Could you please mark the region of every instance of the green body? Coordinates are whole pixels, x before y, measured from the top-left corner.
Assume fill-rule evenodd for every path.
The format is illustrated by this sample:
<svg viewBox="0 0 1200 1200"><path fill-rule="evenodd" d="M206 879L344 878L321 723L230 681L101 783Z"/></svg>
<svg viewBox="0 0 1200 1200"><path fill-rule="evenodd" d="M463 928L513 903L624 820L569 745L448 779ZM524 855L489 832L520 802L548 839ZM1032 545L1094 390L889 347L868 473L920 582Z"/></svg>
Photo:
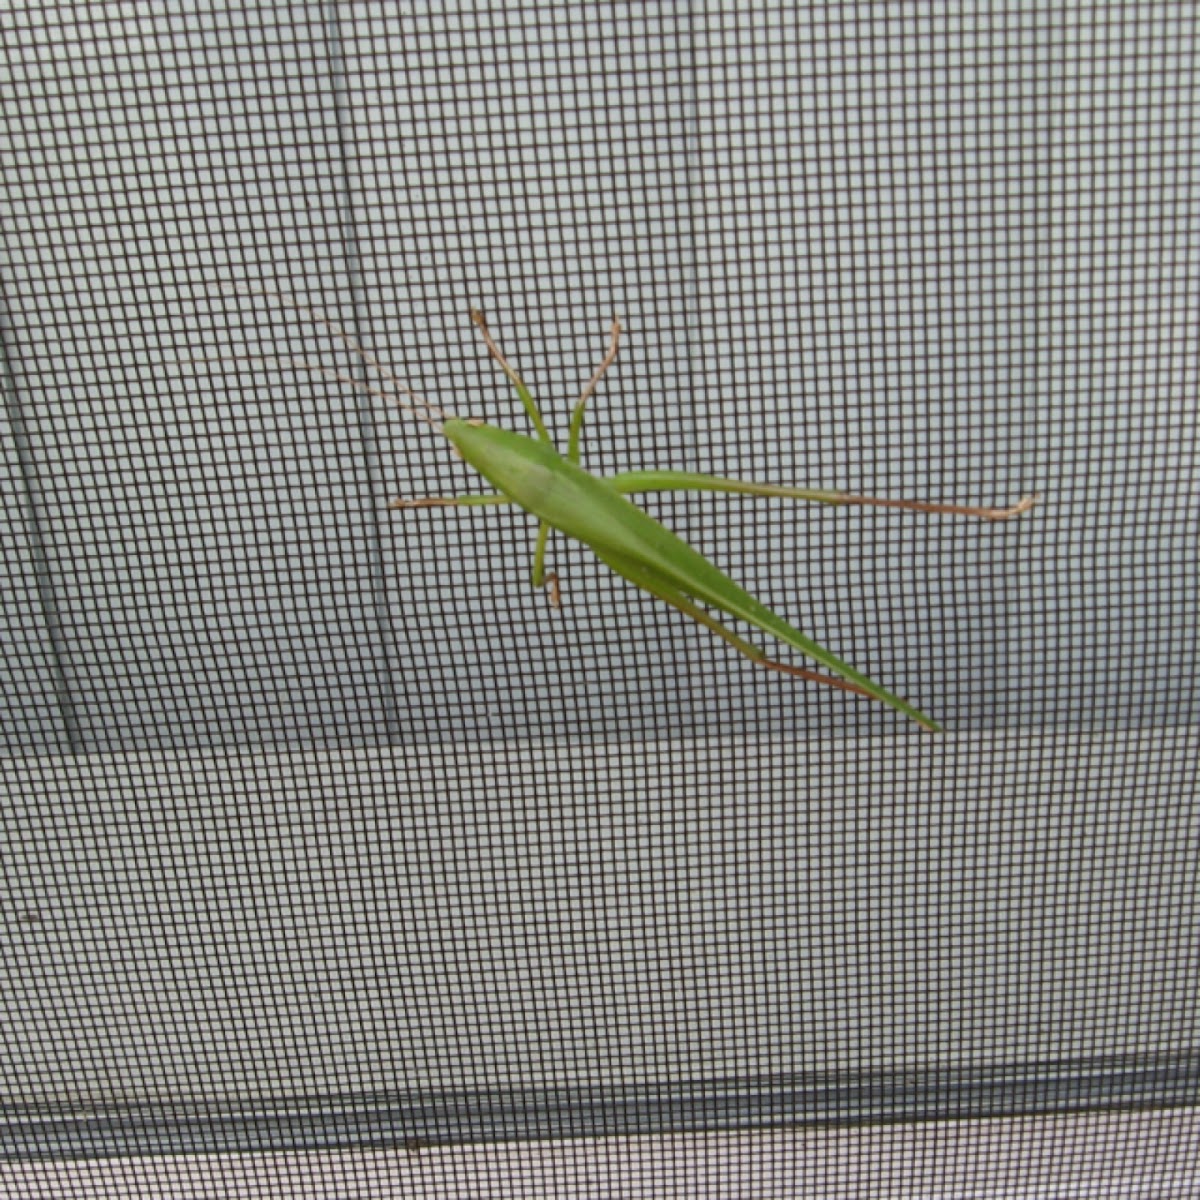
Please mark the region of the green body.
<svg viewBox="0 0 1200 1200"><path fill-rule="evenodd" d="M622 495L612 483L589 473L563 456L545 439L536 439L478 422L450 419L444 423L444 434L466 460L505 497L549 525L586 544L615 572L709 625L754 660L762 662L765 656L696 611L692 602L708 605L759 628L838 674L866 694L897 709L931 731L940 728L932 720L779 618L689 545Z"/></svg>
<svg viewBox="0 0 1200 1200"><path fill-rule="evenodd" d="M782 620L674 534L624 497L630 492L694 490L785 498L832 505L850 504L1001 521L1026 513L1038 497L1031 494L1009 508L980 507L918 500L890 499L825 490L766 484L682 471L628 471L602 479L580 467L581 433L588 400L615 357L622 324L614 319L609 348L572 410L566 454L559 454L532 394L491 337L483 315L476 309L471 314L490 351L512 384L538 435L534 439L476 421L459 420L422 400L403 381L345 331L318 312L274 291L260 293L315 319L383 377L387 390L295 359L294 365L326 374L373 397L393 401L444 435L471 466L498 488L496 494L395 500L391 506L399 509L514 503L539 519L532 574L534 587L551 586L551 603L559 605L558 577L544 567L548 536L552 527L589 546L612 570L715 633L755 664L882 701L931 731L940 731L935 722ZM745 621L804 654L842 678L779 662L722 624L709 609Z"/></svg>

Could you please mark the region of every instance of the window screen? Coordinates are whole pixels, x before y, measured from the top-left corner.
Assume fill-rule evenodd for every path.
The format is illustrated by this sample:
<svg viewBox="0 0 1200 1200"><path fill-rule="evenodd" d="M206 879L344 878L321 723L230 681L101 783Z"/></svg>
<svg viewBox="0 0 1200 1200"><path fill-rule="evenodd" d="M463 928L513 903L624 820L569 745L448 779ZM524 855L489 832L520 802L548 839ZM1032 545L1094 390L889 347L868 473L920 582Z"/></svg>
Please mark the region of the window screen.
<svg viewBox="0 0 1200 1200"><path fill-rule="evenodd" d="M1190 3L1120 3L11 5L2 16L3 515L0 1030L6 1157L77 1158L226 1151L383 1150L571 1138L767 1130L794 1148L822 1125L904 1121L916 1148L926 1119L1024 1117L1196 1104L1198 1072L1198 357L1197 16ZM529 434L532 426L472 323L474 305L537 398L557 444L620 316L620 353L589 401L581 463L594 474L668 469L879 496L1001 506L1038 492L1033 511L1005 522L674 490L635 498L773 611L941 722L933 736L883 705L757 667L700 624L615 575L585 545L554 533L547 549L562 601L530 585L538 523L515 505L389 509L389 502L488 491L437 430L372 390L391 386L313 308L438 410ZM683 1157L655 1170L655 1195L688 1194ZM804 656L734 621L733 631L793 666ZM1132 1154L1167 1154L1149 1131Z"/></svg>

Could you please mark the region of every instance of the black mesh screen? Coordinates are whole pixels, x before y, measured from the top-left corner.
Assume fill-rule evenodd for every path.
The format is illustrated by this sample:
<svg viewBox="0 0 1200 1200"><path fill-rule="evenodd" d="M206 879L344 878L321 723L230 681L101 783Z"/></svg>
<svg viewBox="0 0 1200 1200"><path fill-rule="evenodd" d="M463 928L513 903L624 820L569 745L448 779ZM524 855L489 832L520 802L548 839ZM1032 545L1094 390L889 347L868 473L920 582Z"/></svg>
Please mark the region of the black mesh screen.
<svg viewBox="0 0 1200 1200"><path fill-rule="evenodd" d="M8 1159L97 1159L230 1151L380 1152L550 1141L563 1171L593 1152L584 1135L650 1134L628 1176L657 1196L754 1185L834 1129L824 1166L856 1154L864 1178L952 1179L952 1160L929 1152L929 1120L975 1118L996 1181L1006 1129L1053 1131L1066 1114L1180 1106L1200 1101L1197 868L1200 221L1196 10L1185 2L1045 3L1028 4L506 4L14 5L0 14L3 336L0 850L2 1143ZM584 423L583 464L597 474L666 468L882 496L1004 506L1037 491L1036 508L1006 523L734 495L658 492L637 501L790 623L943 723L935 737L881 704L756 667L707 629L615 575L585 546L555 533L548 546L563 605L530 585L537 522L514 506L389 510L388 501L487 491L439 432L380 396L372 366L297 305L318 309L440 409L529 434L530 424L468 316L478 305L565 447L570 410L620 315L626 332ZM1115 1139L1090 1127L1043 1157L1046 1170L1096 1162L1096 1146L1129 1145L1120 1165L1164 1180L1187 1155L1176 1113ZM733 620L733 631L793 666L804 656ZM440 1150L403 1159L414 1178L445 1167Z"/></svg>

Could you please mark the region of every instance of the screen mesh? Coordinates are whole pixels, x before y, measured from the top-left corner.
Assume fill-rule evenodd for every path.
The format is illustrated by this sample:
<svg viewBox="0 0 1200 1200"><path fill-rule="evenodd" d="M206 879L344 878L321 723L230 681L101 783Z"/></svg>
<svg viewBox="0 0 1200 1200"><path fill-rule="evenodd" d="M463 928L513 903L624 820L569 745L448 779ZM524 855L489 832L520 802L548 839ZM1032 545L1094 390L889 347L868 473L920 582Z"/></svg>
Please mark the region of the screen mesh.
<svg viewBox="0 0 1200 1200"><path fill-rule="evenodd" d="M338 4L13 6L0 15L3 233L2 848L4 1153L10 1158L371 1147L771 1128L795 1150L808 1126L1195 1104L1198 1073L1198 355L1197 23L1192 4ZM621 352L589 404L582 463L595 473L667 468L883 496L1001 505L1039 492L1034 510L1006 523L678 491L638 499L769 607L946 726L932 737L881 704L758 669L706 629L614 575L580 542L550 538L563 606L529 585L537 523L515 507L388 509L390 501L487 490L437 431L378 395L372 366L296 304L346 329L430 405L525 433L530 425L468 317L479 306L565 446L570 410L622 317ZM693 1194L683 1151L651 1168L657 1194ZM1179 1128L1161 1124L1129 1153L1153 1166Z"/></svg>

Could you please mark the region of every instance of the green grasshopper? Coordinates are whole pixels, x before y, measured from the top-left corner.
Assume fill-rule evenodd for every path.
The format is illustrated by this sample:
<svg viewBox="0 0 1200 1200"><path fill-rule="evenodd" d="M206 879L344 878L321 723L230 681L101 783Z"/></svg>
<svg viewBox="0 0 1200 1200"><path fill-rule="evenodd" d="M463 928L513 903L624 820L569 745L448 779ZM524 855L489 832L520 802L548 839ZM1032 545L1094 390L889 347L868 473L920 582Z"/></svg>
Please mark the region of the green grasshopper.
<svg viewBox="0 0 1200 1200"><path fill-rule="evenodd" d="M835 491L773 486L685 471L635 471L600 477L579 466L581 432L588 401L616 356L621 330L620 321L613 321L609 348L572 410L566 456L556 449L532 394L495 342L480 311L471 314L489 350L511 382L537 433L534 438L471 419L459 419L424 401L350 335L318 313L276 293L263 293L313 318L343 342L400 394L384 391L334 371L303 362L296 365L339 380L372 395L395 402L442 434L461 457L497 490L491 494L395 500L390 507L400 509L429 507L516 504L540 521L531 577L535 588L549 587L552 604L560 604L559 578L544 568L547 540L551 527L585 544L614 572L708 628L756 665L883 702L935 733L942 731L934 720L839 658L773 613L674 533L626 498L628 494L658 491L709 491L796 499L830 505L860 505L1004 521L1028 511L1037 498L1030 495L1009 508L990 508L871 497ZM701 604L744 621L797 650L842 678L778 662L719 622Z"/></svg>

